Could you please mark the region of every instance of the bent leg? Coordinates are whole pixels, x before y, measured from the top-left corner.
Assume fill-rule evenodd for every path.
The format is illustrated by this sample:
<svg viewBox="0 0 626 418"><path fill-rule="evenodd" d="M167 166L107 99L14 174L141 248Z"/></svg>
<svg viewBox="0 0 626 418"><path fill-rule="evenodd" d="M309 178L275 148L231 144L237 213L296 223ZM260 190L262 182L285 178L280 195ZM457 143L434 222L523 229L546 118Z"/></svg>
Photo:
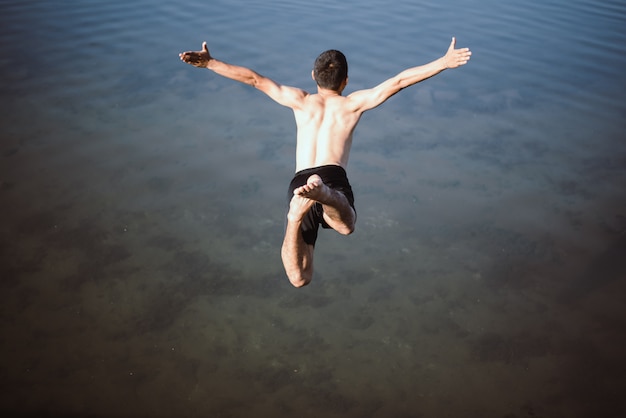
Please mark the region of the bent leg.
<svg viewBox="0 0 626 418"><path fill-rule="evenodd" d="M285 235L281 251L281 255L285 271L291 283L296 287L303 287L311 281L313 273L313 254L314 246L310 245L305 242L301 232L301 226L303 218L307 212L315 202L312 200L298 195L294 195L290 203L290 208L287 217L287 223Z"/></svg>
<svg viewBox="0 0 626 418"><path fill-rule="evenodd" d="M315 174L309 177L306 184L294 190L294 195L316 201L322 204L324 215L324 219L330 227L342 234L346 235L350 234L354 231L356 215L353 209L345 196L341 193L325 185L319 175Z"/></svg>

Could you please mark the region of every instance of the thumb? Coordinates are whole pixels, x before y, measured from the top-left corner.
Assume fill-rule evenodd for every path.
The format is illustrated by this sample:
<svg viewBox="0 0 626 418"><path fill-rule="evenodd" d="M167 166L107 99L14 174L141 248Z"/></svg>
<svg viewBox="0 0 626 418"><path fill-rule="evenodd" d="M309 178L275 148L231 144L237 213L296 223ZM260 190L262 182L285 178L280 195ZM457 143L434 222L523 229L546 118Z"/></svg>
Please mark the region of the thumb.
<svg viewBox="0 0 626 418"><path fill-rule="evenodd" d="M208 49L207 44L208 43L204 42L203 41L202 48L203 51L208 53Z"/></svg>
<svg viewBox="0 0 626 418"><path fill-rule="evenodd" d="M454 37L453 36L450 44L449 49L449 50L453 50L455 48L456 42L456 38Z"/></svg>

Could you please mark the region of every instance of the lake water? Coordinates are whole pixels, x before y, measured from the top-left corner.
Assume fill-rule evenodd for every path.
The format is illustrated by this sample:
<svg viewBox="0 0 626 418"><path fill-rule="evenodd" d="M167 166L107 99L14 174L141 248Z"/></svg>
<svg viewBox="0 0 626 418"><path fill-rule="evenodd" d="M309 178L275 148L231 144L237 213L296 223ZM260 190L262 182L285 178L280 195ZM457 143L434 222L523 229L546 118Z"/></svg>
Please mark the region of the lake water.
<svg viewBox="0 0 626 418"><path fill-rule="evenodd" d="M619 417L626 412L622 394L626 380L624 295L626 291L626 3L616 0L350 1L136 0L0 0L0 171L1 411L13 416L276 417ZM351 62L349 92L375 85L405 68L434 60L444 53L452 36L474 52L469 64L407 89L364 117L356 131L348 173L356 195L357 231L348 238L323 230L317 243L315 276L310 286L296 290L287 282L280 260L286 189L294 170L295 128L292 113L253 89L179 62L178 52L198 48L205 39L215 57L250 67L282 83L315 91L310 72L314 58L324 49L341 49Z"/></svg>

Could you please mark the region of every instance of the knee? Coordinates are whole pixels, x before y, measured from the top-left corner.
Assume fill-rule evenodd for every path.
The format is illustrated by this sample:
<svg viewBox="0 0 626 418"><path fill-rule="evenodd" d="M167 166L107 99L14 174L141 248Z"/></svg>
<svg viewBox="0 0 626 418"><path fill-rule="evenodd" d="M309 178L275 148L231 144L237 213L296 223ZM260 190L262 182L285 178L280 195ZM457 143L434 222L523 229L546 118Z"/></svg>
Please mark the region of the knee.
<svg viewBox="0 0 626 418"><path fill-rule="evenodd" d="M356 215L354 211L352 211L351 216L347 217L347 218L344 222L343 226L339 232L344 235L349 235L353 233L355 229L356 219Z"/></svg>
<svg viewBox="0 0 626 418"><path fill-rule="evenodd" d="M310 283L311 279L311 275L301 274L293 274L289 276L288 277L290 282L294 287L298 288L303 287Z"/></svg>
<svg viewBox="0 0 626 418"><path fill-rule="evenodd" d="M343 235L349 235L353 233L355 229L355 224L353 223L348 223L350 224L346 224L342 225L342 227L337 229L338 232Z"/></svg>

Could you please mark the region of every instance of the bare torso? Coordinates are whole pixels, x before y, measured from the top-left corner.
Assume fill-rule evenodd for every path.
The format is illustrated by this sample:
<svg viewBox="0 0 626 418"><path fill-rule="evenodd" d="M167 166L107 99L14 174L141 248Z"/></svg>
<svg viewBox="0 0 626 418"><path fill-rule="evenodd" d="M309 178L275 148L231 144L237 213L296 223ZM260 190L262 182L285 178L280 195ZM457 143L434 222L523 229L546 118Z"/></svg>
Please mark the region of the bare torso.
<svg viewBox="0 0 626 418"><path fill-rule="evenodd" d="M305 99L302 107L294 110L297 128L296 171L300 171L309 168L325 165L338 165L346 168L348 161L353 132L360 118L361 113L353 110L348 97L343 97L338 92L320 91L319 93L308 95Z"/></svg>

